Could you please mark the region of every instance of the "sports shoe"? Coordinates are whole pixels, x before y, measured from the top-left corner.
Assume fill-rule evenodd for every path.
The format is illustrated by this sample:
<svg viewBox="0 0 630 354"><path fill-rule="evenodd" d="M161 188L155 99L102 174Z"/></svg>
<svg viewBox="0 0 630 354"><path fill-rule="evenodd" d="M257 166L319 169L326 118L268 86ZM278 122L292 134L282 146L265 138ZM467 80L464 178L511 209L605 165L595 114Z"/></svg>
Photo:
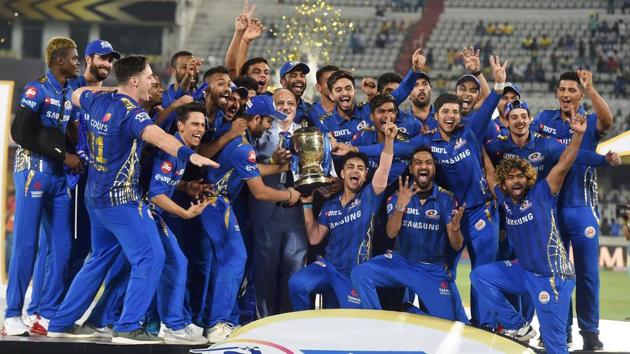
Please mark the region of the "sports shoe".
<svg viewBox="0 0 630 354"><path fill-rule="evenodd" d="M44 318L39 315L35 315L33 316L29 316L30 321L31 319L30 333L46 336L48 331L48 328L50 320Z"/></svg>
<svg viewBox="0 0 630 354"><path fill-rule="evenodd" d="M159 344L163 343L163 339L148 333L142 328L141 328L128 332L122 332L114 331L112 337L112 342L120 344Z"/></svg>
<svg viewBox="0 0 630 354"><path fill-rule="evenodd" d="M84 326L88 328L94 332L94 334L93 338L98 338L111 339L113 334L113 330L112 328L108 326L102 327L97 327L91 324L85 322Z"/></svg>
<svg viewBox="0 0 630 354"><path fill-rule="evenodd" d="M226 322L219 322L212 327L207 330L206 337L211 344L222 342L226 340L230 334L234 331L235 327L231 324Z"/></svg>
<svg viewBox="0 0 630 354"><path fill-rule="evenodd" d="M603 350L604 347L602 342L599 339L599 337L597 333L591 332L581 332L581 334L583 338L583 350L586 351L590 351Z"/></svg>
<svg viewBox="0 0 630 354"><path fill-rule="evenodd" d="M206 337L192 334L192 331L188 330L188 326L179 330L173 330L169 328L164 329L163 339L165 344L176 344L199 345L203 345L208 343L208 339Z"/></svg>
<svg viewBox="0 0 630 354"><path fill-rule="evenodd" d="M566 341L568 349L569 348L571 348L573 344L572 338L572 334L568 332ZM543 340L542 333L539 338L537 346L541 349L543 349L545 348Z"/></svg>
<svg viewBox="0 0 630 354"><path fill-rule="evenodd" d="M4 332L9 336L29 336L29 328L24 322L20 316L16 316L14 317L4 318Z"/></svg>
<svg viewBox="0 0 630 354"><path fill-rule="evenodd" d="M203 336L203 332L204 330L203 328L198 326L193 323L191 323L187 325L186 328L189 332L196 336Z"/></svg>
<svg viewBox="0 0 630 354"><path fill-rule="evenodd" d="M95 336L94 331L87 327L78 325L79 324L74 324L71 328L65 331L61 332L54 332L48 331L47 336L54 338L65 338L76 339L91 338Z"/></svg>
<svg viewBox="0 0 630 354"><path fill-rule="evenodd" d="M504 329L504 335L517 341L527 343L529 340L537 335L537 333L529 323L527 323L519 329L512 330L508 329Z"/></svg>

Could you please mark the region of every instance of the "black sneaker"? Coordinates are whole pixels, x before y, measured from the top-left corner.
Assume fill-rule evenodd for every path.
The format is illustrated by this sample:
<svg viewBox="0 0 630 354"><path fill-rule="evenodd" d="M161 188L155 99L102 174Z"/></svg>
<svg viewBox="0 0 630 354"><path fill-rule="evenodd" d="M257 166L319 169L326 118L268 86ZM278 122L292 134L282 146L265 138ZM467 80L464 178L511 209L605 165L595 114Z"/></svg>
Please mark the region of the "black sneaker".
<svg viewBox="0 0 630 354"><path fill-rule="evenodd" d="M112 342L120 344L162 344L164 339L147 333L144 329L140 328L129 332L122 332L114 331L112 337Z"/></svg>
<svg viewBox="0 0 630 354"><path fill-rule="evenodd" d="M600 341L597 333L589 332L581 332L581 334L583 338L584 343L583 348L584 351L590 351L603 350L603 343Z"/></svg>
<svg viewBox="0 0 630 354"><path fill-rule="evenodd" d="M61 338L80 339L91 338L95 336L95 332L85 326L81 326L75 323L71 328L65 331L61 332L54 332L48 331L47 336L54 338Z"/></svg>

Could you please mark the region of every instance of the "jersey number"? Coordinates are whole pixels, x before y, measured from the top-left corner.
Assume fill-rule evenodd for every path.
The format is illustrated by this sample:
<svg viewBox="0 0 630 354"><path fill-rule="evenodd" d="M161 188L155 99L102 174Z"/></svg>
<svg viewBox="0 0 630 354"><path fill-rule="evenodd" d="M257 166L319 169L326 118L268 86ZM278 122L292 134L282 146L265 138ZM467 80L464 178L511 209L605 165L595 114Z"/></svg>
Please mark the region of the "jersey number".
<svg viewBox="0 0 630 354"><path fill-rule="evenodd" d="M108 161L104 157L104 136L96 135L90 132L89 134L90 146L91 155L94 157L94 161L98 164L104 164Z"/></svg>

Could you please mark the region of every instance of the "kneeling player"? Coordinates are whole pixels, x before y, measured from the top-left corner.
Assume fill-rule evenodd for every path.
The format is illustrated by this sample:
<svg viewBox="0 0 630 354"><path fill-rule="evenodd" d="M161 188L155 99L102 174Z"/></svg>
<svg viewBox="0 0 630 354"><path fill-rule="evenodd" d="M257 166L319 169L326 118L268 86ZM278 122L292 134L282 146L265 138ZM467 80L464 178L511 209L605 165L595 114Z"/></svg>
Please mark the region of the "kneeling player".
<svg viewBox="0 0 630 354"><path fill-rule="evenodd" d="M566 338L566 316L575 282L575 270L570 262L557 229L557 199L564 179L575 159L586 128L586 121L584 116L573 114L570 125L574 132L573 139L545 179L536 182L536 169L528 162L519 158L505 158L498 166L495 179L494 170L488 158L485 159L489 185L494 191L498 200L505 211L507 235L514 246L517 260L496 262L485 265L473 270L471 277L472 283L490 309L494 309L499 323L505 328L505 334L520 341L526 341L537 335L533 329L505 298L504 292L530 296L535 305L545 345L548 353L568 353Z"/></svg>
<svg viewBox="0 0 630 354"><path fill-rule="evenodd" d="M410 185L399 176L399 193L389 198L387 209L389 217L387 224L387 236L392 239L398 237L399 253L388 252L354 268L351 275L353 285L360 295L363 308L374 309L381 309L376 287L407 287L419 296L429 315L447 319L468 322L453 275L448 268L449 259L463 247L463 236L460 230L460 223L464 207L455 208L455 202L451 194L434 184L435 166L433 157L428 149L419 149L412 155L410 172L415 181Z"/></svg>
<svg viewBox="0 0 630 354"><path fill-rule="evenodd" d="M371 184L364 186L368 170L367 156L353 152L344 155L341 173L344 186L343 192L325 203L316 222L312 210L312 196L302 198L306 231L310 244L315 245L321 243L330 232L329 240L325 250L325 258L321 258L293 275L289 281L289 294L294 311L310 309L310 295L314 292L334 293L340 307L345 308L361 308L360 299L352 288L350 273L356 265L369 259L374 226L374 220L387 185L387 179L393 158L393 141L397 133L397 126L391 122L387 122L385 129L385 142L379 165L374 174Z"/></svg>

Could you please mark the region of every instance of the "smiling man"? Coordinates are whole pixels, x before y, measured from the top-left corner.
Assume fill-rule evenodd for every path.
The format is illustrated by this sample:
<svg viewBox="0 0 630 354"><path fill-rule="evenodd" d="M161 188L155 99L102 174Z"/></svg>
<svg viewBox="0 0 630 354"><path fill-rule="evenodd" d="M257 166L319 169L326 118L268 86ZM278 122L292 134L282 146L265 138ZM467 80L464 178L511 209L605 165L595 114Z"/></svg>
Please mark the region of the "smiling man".
<svg viewBox="0 0 630 354"><path fill-rule="evenodd" d="M598 266L599 216L597 194L596 172L593 165L575 164L567 176L558 202L559 228L567 249L570 241L575 257L576 275L576 310L580 332L584 339L584 350L593 350L602 349L603 345L599 338L599 271ZM613 124L613 116L606 102L594 87L592 73L584 69L576 72L566 72L561 75L556 93L559 104L559 109L541 111L534 120L535 131L556 138L567 146L573 137L570 121L571 113L576 112L587 115L588 127L582 142L581 149L594 151L600 139ZM581 104L585 94L590 98L595 113L586 113ZM571 333L571 320L567 324L567 332ZM572 311L568 316L572 319Z"/></svg>
<svg viewBox="0 0 630 354"><path fill-rule="evenodd" d="M308 111L311 109L311 104L303 100L302 96L307 86L306 75L311 71L307 64L300 62L291 61L284 64L280 70L280 82L282 87L292 92L297 102L297 108L294 121L299 124L302 120L307 118Z"/></svg>

